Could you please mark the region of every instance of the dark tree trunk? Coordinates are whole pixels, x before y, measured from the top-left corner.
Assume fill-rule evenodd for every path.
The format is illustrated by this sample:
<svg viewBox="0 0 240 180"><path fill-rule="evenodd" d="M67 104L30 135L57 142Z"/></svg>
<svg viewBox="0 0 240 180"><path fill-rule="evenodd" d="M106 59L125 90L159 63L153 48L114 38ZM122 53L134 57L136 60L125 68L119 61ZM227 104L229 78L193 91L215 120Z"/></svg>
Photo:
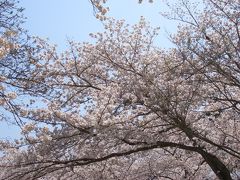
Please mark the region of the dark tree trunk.
<svg viewBox="0 0 240 180"><path fill-rule="evenodd" d="M202 156L207 163L211 168L219 179L222 180L232 180L230 173L227 167L215 156L201 149L201 150L198 151Z"/></svg>

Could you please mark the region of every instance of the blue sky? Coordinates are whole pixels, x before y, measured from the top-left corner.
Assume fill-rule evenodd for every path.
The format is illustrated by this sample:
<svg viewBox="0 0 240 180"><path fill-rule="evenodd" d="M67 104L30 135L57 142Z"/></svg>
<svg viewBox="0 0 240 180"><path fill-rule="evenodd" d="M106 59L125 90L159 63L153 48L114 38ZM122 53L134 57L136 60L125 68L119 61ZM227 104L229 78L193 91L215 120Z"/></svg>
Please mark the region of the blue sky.
<svg viewBox="0 0 240 180"><path fill-rule="evenodd" d="M20 5L25 8L24 14L27 18L26 22L24 26L32 35L36 35L45 38L49 38L51 43L57 44L61 48L65 48L67 39L79 41L89 41L89 33L103 31L103 26L94 16L92 7L88 0L20 0ZM161 0L155 0L154 3L148 3L148 0L145 0L142 4L138 4L138 0L109 0L107 6L110 7L110 11L108 15L117 19L124 19L131 24L137 23L141 16L144 16L149 22L150 20L152 26L161 26L161 31L158 40L158 44L167 47L167 35L166 31L174 32L175 28L175 24L171 21L165 19L158 13L165 10L165 7Z"/></svg>
<svg viewBox="0 0 240 180"><path fill-rule="evenodd" d="M27 19L24 26L29 32L29 34L45 38L49 38L50 42L57 45L61 51L67 48L67 39L79 41L89 41L89 33L96 32L100 32L104 29L102 23L94 17L92 7L88 0L20 0L20 5L25 9L24 14ZM166 7L162 2L162 0L156 0L151 4L146 0L141 4L137 4L138 0L107 0L110 2L106 5L110 7L110 11L108 15L117 19L125 19L127 23L131 24L138 23L140 16L144 16L154 27L159 26L161 27L159 36L156 40L156 44L163 47L169 47L170 45L167 39L167 35L166 31L173 32L176 30L176 23L163 18L159 13L165 11ZM16 137L19 131L15 128L13 128L5 123L0 122L0 138L5 137L11 138Z"/></svg>

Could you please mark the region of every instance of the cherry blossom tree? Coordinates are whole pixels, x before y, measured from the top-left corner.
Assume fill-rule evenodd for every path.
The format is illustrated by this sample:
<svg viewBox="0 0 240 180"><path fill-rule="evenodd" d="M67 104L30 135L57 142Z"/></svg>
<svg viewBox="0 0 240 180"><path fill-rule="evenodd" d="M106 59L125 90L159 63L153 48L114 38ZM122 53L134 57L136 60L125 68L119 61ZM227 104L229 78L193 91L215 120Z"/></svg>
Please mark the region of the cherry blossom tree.
<svg viewBox="0 0 240 180"><path fill-rule="evenodd" d="M26 55L26 50L28 46L28 40L25 30L20 27L23 22L24 18L22 14L23 9L18 7L16 0L5 0L0 2L0 103L1 111L0 118L7 120L6 115L5 117L4 109L7 110L14 111L13 107L10 100L16 98L16 94L14 91L15 81L25 74L28 71L29 67L27 64Z"/></svg>
<svg viewBox="0 0 240 180"><path fill-rule="evenodd" d="M35 38L36 48L32 51L28 51L29 74L14 81L15 89L14 97L9 100L15 109L11 111L18 119L23 137L12 142L2 141L0 147L4 153L0 163L0 179L155 179L215 179L230 180L239 178L240 166L239 96L240 92L239 74L240 70L239 57L240 40L239 29L240 9L238 0L206 0L204 9L202 13L195 13L191 6L184 1L168 17L182 21L177 33L171 37L175 47L165 50L154 46L154 39L158 33L158 28L151 28L142 16L138 24L131 26L122 21L108 18L104 21L106 32L89 35L95 39L95 43L86 43L69 42L69 51L58 53L55 47L40 38Z"/></svg>

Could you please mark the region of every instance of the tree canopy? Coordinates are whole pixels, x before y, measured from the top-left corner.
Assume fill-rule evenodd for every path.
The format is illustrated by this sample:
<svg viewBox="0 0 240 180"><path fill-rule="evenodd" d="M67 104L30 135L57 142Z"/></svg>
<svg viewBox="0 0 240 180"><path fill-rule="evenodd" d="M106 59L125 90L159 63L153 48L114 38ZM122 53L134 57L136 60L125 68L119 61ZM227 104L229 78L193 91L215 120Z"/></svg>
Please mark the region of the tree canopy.
<svg viewBox="0 0 240 180"><path fill-rule="evenodd" d="M0 178L9 180L26 179L159 179L215 179L228 180L240 178L240 77L240 6L238 0L207 0L200 4L204 7L202 12L195 12L190 3L184 0L177 6L169 6L173 9L166 17L182 22L176 33L170 36L175 47L167 49L162 49L153 44L154 39L158 34L158 28L152 28L148 22L142 16L138 24L128 25L124 21L106 17L104 21L105 32L93 33L89 35L95 39L95 43L82 43L71 41L69 50L61 53L57 52L55 47L40 38L31 38L31 46L21 43L16 47L4 39L7 31L1 31L0 43L4 42L0 57L0 104L5 113L1 115L3 119L7 117L18 125L22 133L22 137L13 142L5 141L0 141L0 149L3 153L0 163ZM7 18L12 16L11 8L2 2L0 12L7 12ZM5 28L3 22L11 22L0 16L1 28ZM7 59L8 55L12 60Z"/></svg>

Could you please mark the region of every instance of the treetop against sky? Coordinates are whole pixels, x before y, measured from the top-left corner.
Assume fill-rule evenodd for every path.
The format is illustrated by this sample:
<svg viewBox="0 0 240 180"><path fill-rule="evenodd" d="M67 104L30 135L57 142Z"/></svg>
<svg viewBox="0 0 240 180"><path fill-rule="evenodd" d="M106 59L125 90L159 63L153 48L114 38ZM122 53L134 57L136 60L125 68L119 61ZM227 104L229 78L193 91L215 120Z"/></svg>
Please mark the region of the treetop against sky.
<svg viewBox="0 0 240 180"><path fill-rule="evenodd" d="M19 129L20 134L11 140L5 139L0 140L0 179L9 180L44 179L81 179L85 180L114 179L210 179L231 180L240 178L240 119L240 31L239 27L240 7L238 0L203 0L198 8L196 3L183 0L170 4L166 17L181 23L169 38L172 44L165 48L166 40L157 39L162 23L155 14L160 1L135 3L131 5L121 1L88 1L73 7L69 2L45 1L23 2L19 4L14 0L5 0L0 2L0 86L0 120ZM23 29L23 12L19 5L26 8L26 22ZM159 7L159 11L165 10L163 5ZM78 7L81 11L78 16ZM142 11L138 11L139 6Z"/></svg>

